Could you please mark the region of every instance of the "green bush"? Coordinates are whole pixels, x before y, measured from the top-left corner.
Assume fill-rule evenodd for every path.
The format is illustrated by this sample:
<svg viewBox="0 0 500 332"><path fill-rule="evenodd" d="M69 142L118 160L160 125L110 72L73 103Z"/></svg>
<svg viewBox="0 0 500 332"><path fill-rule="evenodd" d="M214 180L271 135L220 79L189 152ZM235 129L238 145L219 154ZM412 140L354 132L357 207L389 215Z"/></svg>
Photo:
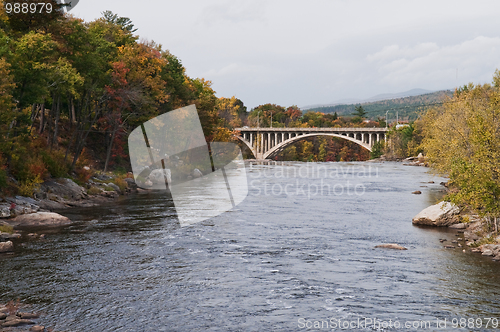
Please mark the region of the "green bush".
<svg viewBox="0 0 500 332"><path fill-rule="evenodd" d="M68 173L69 167L68 163L64 161L64 155L60 152L54 152L50 153L46 151L42 151L41 154L44 162L49 172L52 176L57 178L66 176Z"/></svg>
<svg viewBox="0 0 500 332"><path fill-rule="evenodd" d="M10 234L14 233L14 230L12 226L8 225L0 225L0 232L8 233Z"/></svg>
<svg viewBox="0 0 500 332"><path fill-rule="evenodd" d="M383 142L379 141L378 141L374 143L372 147L372 151L370 153L370 158L373 159L378 158L383 155L383 150L384 146Z"/></svg>
<svg viewBox="0 0 500 332"><path fill-rule="evenodd" d="M97 195L101 193L101 191L98 187L94 186L92 186L87 190L87 194L92 195Z"/></svg>

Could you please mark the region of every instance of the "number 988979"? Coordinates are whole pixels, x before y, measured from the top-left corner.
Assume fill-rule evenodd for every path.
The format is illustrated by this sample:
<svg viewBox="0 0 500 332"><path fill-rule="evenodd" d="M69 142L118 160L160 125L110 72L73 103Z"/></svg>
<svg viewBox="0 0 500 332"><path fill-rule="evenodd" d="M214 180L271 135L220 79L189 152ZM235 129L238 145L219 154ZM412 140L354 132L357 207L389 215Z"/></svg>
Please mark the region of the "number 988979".
<svg viewBox="0 0 500 332"><path fill-rule="evenodd" d="M38 13L42 14L43 13L50 13L53 11L53 7L51 3L40 2L38 3L16 2L4 2L4 7L7 14L21 14L21 13L25 14L32 13L30 14Z"/></svg>

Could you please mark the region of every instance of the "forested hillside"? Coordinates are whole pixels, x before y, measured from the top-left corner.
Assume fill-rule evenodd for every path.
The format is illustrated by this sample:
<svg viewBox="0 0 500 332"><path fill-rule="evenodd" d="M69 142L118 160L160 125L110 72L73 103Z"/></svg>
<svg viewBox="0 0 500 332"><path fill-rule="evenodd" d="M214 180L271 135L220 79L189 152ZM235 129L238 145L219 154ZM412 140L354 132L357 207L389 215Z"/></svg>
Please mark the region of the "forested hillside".
<svg viewBox="0 0 500 332"><path fill-rule="evenodd" d="M7 14L0 0L0 189L6 192L30 195L37 185L50 177L73 176L82 182L86 181L95 170L129 170L127 139L128 133L143 122L165 112L191 104L196 105L207 140L230 140L231 132L225 127L242 124L234 120L246 112L243 103L235 98L217 98L209 80L188 77L180 60L155 42L140 40L132 21L107 11L98 19L89 23L56 10L60 8L56 1L50 0L53 9L50 14L44 13ZM226 123L219 113L231 119L232 123Z"/></svg>
<svg viewBox="0 0 500 332"><path fill-rule="evenodd" d="M450 90L446 90L417 96L413 96L359 104L348 104L313 108L308 110L326 113L336 113L339 115L348 115L352 114L357 106L361 106L366 110L368 119L375 119L386 116L386 111L390 111L388 115L390 119L396 118L396 111L398 114L399 118L411 121L415 120L418 116L431 107L441 102L447 97L451 97L454 93Z"/></svg>

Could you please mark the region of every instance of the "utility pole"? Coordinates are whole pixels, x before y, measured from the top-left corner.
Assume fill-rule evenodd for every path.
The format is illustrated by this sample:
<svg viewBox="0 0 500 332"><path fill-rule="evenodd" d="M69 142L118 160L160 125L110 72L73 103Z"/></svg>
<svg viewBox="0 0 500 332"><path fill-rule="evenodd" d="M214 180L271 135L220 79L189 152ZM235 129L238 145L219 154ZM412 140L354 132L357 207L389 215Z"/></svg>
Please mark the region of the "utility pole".
<svg viewBox="0 0 500 332"><path fill-rule="evenodd" d="M271 121L270 128L272 128L272 118L273 114L271 110Z"/></svg>
<svg viewBox="0 0 500 332"><path fill-rule="evenodd" d="M388 111L386 111L386 128L388 128Z"/></svg>
<svg viewBox="0 0 500 332"><path fill-rule="evenodd" d="M258 114L258 127L257 134L256 147L257 153L256 158L259 158L259 152L262 147L261 137L260 132L260 112L263 110L259 110L257 114Z"/></svg>
<svg viewBox="0 0 500 332"><path fill-rule="evenodd" d="M397 112L397 116L396 123L396 127L398 124L398 110Z"/></svg>

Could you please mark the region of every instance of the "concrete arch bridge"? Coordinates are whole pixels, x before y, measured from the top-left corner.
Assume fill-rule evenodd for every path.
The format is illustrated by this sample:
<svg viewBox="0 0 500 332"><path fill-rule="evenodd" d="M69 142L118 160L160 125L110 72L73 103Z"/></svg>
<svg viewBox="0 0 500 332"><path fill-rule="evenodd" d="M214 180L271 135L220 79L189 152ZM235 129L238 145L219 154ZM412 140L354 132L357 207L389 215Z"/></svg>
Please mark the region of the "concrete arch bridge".
<svg viewBox="0 0 500 332"><path fill-rule="evenodd" d="M271 159L281 152L288 146L304 138L316 136L328 136L337 137L351 141L365 148L371 152L374 143L382 140L386 141L386 137L387 128L253 128L246 127L235 129L240 132L237 136L252 152L256 159Z"/></svg>

